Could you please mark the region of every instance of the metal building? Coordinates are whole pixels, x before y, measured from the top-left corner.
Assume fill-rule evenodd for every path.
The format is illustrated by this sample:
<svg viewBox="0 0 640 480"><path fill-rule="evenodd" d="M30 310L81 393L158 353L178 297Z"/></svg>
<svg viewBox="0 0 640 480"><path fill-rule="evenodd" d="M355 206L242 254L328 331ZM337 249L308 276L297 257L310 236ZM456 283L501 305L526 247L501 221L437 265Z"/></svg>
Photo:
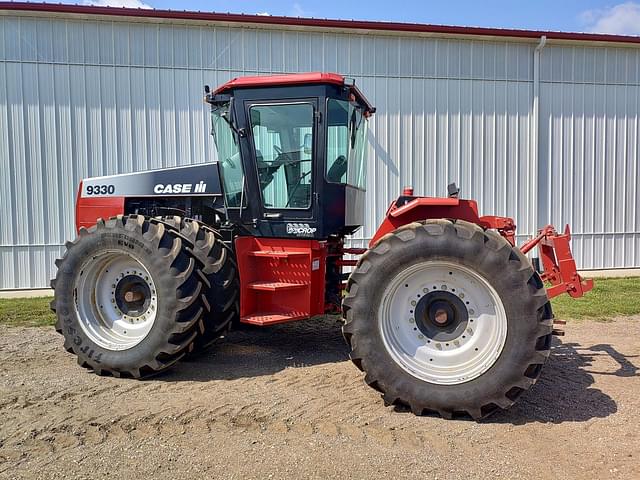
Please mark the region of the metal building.
<svg viewBox="0 0 640 480"><path fill-rule="evenodd" d="M516 217L521 241L543 223L572 224L574 253L580 269L640 267L639 123L640 105L640 38L600 35L364 22L0 2L0 289L47 287L65 240L73 238L75 192L80 178L215 160L207 107L202 101L203 84L216 85L238 75L309 71L334 71L353 77L379 110L370 123L367 222L352 242L363 245L370 236L391 201L405 185L414 185L417 194L444 195L448 182L457 182L464 196L478 199L481 212Z"/></svg>

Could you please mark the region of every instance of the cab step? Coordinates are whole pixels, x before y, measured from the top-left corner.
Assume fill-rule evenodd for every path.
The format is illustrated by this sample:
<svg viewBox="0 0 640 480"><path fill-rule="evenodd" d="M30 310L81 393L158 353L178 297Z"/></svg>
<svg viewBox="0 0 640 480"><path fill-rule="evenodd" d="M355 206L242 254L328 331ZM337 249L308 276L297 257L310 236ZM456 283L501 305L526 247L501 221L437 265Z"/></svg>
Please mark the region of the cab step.
<svg viewBox="0 0 640 480"><path fill-rule="evenodd" d="M249 256L257 257L276 258L282 258L301 257L308 256L310 253L303 251L294 251L272 250L258 250L260 251L254 251L248 252Z"/></svg>
<svg viewBox="0 0 640 480"><path fill-rule="evenodd" d="M249 284L249 288L255 290L269 291L288 290L303 288L310 286L308 283L294 283L271 281L257 281Z"/></svg>
<svg viewBox="0 0 640 480"><path fill-rule="evenodd" d="M241 323L263 326L289 322L307 318L307 314L300 312L295 312L265 312L257 313L241 317Z"/></svg>

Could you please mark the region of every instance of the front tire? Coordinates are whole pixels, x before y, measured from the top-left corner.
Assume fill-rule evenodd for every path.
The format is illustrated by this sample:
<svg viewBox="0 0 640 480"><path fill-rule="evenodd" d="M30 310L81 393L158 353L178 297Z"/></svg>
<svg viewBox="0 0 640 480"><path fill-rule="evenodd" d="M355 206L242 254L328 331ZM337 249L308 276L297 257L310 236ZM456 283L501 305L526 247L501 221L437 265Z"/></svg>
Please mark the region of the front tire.
<svg viewBox="0 0 640 480"><path fill-rule="evenodd" d="M89 229L82 228L77 239L66 244L67 250L62 258L56 261L58 269L56 277L52 282L55 297L51 305L57 316L56 330L63 335L66 350L76 355L81 366L92 369L95 373L138 378L156 373L168 368L193 348L199 322L207 307L201 300L202 283L197 273L197 263L185 247L188 242L177 232L161 222L138 215L120 216L105 221L101 219Z"/></svg>
<svg viewBox="0 0 640 480"><path fill-rule="evenodd" d="M383 394L385 403L406 405L417 415L435 411L446 418L464 414L478 419L510 406L535 382L549 353L552 325L551 307L540 279L525 256L497 233L464 221L430 220L407 225L385 236L362 257L349 279L346 296L343 302L344 334L352 349L351 360L366 373L365 381Z"/></svg>

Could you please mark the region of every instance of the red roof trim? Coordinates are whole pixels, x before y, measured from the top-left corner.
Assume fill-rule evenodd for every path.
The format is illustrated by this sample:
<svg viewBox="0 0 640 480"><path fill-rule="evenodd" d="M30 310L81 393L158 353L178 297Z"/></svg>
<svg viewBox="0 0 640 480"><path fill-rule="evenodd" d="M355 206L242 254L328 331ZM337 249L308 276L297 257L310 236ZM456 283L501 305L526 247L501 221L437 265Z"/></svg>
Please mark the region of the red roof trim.
<svg viewBox="0 0 640 480"><path fill-rule="evenodd" d="M452 26L421 24L389 22L302 18L237 14L144 9L107 7L19 2L0 2L0 10L82 14L169 19L192 20L253 24L299 26L377 31L387 31L440 34L504 37L531 39L539 38L544 35L549 39L640 44L640 37L619 35L528 30Z"/></svg>
<svg viewBox="0 0 640 480"><path fill-rule="evenodd" d="M333 84L341 86L345 85L345 77L335 73L311 72L309 73L303 73L272 75L249 76L237 77L219 86L213 93L218 94L237 88L267 87L289 85L316 84ZM374 113L375 109L357 87L356 85L350 86L351 91L366 107L370 113Z"/></svg>
<svg viewBox="0 0 640 480"><path fill-rule="evenodd" d="M313 72L311 73L285 74L279 75L245 76L235 78L223 84L216 89L214 93L221 93L236 88L265 87L271 86L294 85L314 83L326 83L344 86L344 77L338 74L330 73Z"/></svg>

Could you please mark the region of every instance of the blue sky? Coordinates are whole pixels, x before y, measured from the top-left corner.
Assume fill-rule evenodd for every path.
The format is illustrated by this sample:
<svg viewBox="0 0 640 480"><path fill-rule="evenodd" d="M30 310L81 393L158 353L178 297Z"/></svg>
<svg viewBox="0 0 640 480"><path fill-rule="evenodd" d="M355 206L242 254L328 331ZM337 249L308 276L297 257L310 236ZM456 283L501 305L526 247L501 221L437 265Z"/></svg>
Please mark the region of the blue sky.
<svg viewBox="0 0 640 480"><path fill-rule="evenodd" d="M640 0L628 1L572 0L450 0L446 1L410 0L394 2L387 0L371 0L360 2L337 0L309 1L305 0L274 0L266 1L244 0L216 0L212 1L198 0L84 0L76 3L147 7L165 9L190 10L329 18L379 20L456 25L571 31L580 31L640 35Z"/></svg>

